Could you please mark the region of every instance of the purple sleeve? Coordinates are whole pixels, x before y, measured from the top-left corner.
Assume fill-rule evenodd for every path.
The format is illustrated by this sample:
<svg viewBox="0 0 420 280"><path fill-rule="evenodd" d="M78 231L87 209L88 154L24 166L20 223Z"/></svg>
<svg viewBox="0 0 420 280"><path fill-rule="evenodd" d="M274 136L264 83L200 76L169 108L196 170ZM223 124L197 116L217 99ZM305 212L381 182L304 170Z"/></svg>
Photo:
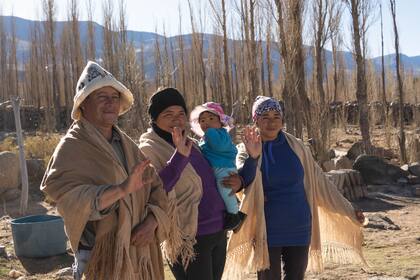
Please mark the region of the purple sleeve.
<svg viewBox="0 0 420 280"><path fill-rule="evenodd" d="M248 157L244 162L244 164L242 168L238 170L238 174L242 177L243 185L243 187L245 187L252 183L256 175L256 171L258 163L258 159L253 159L252 157Z"/></svg>
<svg viewBox="0 0 420 280"><path fill-rule="evenodd" d="M178 152L176 151L171 158L167 163L166 167L163 168L159 173L159 175L163 183L164 189L165 187L166 192L170 192L176 183L179 179L182 172L189 161L189 157L186 157L182 155Z"/></svg>

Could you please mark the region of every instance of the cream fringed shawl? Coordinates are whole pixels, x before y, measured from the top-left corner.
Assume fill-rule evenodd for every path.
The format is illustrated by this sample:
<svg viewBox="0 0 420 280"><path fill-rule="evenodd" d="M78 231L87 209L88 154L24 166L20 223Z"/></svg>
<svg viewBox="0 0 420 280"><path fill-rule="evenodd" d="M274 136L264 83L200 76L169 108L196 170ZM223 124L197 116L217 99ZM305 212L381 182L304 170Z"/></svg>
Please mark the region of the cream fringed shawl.
<svg viewBox="0 0 420 280"><path fill-rule="evenodd" d="M304 169L304 184L306 196L311 210L312 218L312 233L309 254L309 260L308 269L319 273L323 270L325 262L329 261L337 263L358 263L366 265L362 252L362 245L363 237L361 225L356 218L354 208L341 194L323 173L314 160L308 148L305 147L302 141L287 133L284 133L291 148L297 154ZM248 216L239 232L232 234L228 242L227 258L223 279L240 279L245 274L263 270L269 267L269 263L264 212L264 198L261 174L258 168L255 180L245 189L241 205L241 211L245 212ZM248 156L244 145L240 144L238 149L237 166L241 167Z"/></svg>
<svg viewBox="0 0 420 280"><path fill-rule="evenodd" d="M118 208L102 219L94 222L95 234L95 244L91 254L85 274L87 279L102 279L147 280L164 278L163 265L160 249L161 238L167 234L168 219L166 212L168 201L160 180L154 169L150 167L144 173L144 181L149 182L140 190L121 199ZM58 211L64 220L65 228L73 252L77 251L79 242L85 226L88 221L93 208L93 204L99 192L107 185L121 184L128 176L126 171L109 143L92 124L82 119L74 122L55 150L41 184L41 189L56 202ZM131 231L150 213L154 215L158 223L158 228L156 232L155 241L143 247L135 247L130 244ZM136 164L144 159L135 143L125 134L115 127L119 134L129 170Z"/></svg>
<svg viewBox="0 0 420 280"><path fill-rule="evenodd" d="M185 269L189 263L194 257L194 251L193 247L196 242L195 236L197 232L198 212L198 207L203 193L201 179L189 162L183 171L179 179L172 190L168 193L169 201L168 213L171 221L169 234L162 247L165 256L172 264L177 262L180 259ZM145 156L149 159L158 172L163 169L174 153L175 148L168 143L151 129L150 129L140 137L140 149Z"/></svg>

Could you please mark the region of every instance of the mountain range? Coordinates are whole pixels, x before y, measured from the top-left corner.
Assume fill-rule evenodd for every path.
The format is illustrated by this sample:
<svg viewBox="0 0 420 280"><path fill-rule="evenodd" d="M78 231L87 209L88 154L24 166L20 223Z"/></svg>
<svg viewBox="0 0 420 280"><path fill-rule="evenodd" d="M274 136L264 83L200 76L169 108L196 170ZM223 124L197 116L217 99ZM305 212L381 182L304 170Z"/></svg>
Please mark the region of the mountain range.
<svg viewBox="0 0 420 280"><path fill-rule="evenodd" d="M19 63L23 63L29 56L30 52L31 35L37 23L43 29L43 23L39 21L34 21L12 16L0 16L0 21L7 36L13 35L13 27L17 40L17 55ZM141 46L143 46L146 72L147 76L152 77L154 73L154 51L156 40L163 42L164 36L151 32L133 31L129 30L127 33L128 40L132 42L139 56ZM420 56L416 56L410 57L400 53L401 63L405 70L413 73L418 77L420 74ZM93 23L94 28L96 53L99 58L102 53L103 31L104 27L96 23ZM192 34L186 34L177 36L167 37L168 43L176 47L178 40L178 36L183 36L184 48L188 49L192 47ZM278 67L281 57L274 42L271 55L273 63L273 75L278 78ZM348 71L354 70L355 64L352 53L347 51L341 51ZM306 54L305 68L308 74L312 71L313 60L311 54L313 49L309 46L305 46ZM79 21L79 30L82 44L87 41L88 33L88 21ZM209 34L203 34L204 50L204 56L206 57L213 38L219 35ZM385 67L388 69L395 70L395 54L384 55ZM58 39L64 28L69 23L65 21L55 21L56 38ZM377 71L381 70L381 57L375 57L370 59ZM328 50L324 50L328 68L332 63L332 52ZM232 45L233 40L229 40L229 44ZM262 42L264 49L266 42Z"/></svg>

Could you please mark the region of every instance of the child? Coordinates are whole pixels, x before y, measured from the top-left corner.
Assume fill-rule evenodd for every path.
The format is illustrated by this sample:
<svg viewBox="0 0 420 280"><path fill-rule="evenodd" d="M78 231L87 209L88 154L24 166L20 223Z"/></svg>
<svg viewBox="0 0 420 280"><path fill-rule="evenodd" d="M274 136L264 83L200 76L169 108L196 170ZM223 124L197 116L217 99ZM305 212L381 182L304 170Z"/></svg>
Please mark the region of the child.
<svg viewBox="0 0 420 280"><path fill-rule="evenodd" d="M218 190L224 201L227 210L225 224L225 229L237 231L247 215L239 211L238 202L235 195L229 195L232 189L223 187L222 180L233 172L237 173L235 162L237 151L228 132L233 126L231 117L224 114L223 110L220 104L212 102L208 102L194 108L190 116L191 127L194 133L201 137L199 146L203 154L213 168L217 182Z"/></svg>

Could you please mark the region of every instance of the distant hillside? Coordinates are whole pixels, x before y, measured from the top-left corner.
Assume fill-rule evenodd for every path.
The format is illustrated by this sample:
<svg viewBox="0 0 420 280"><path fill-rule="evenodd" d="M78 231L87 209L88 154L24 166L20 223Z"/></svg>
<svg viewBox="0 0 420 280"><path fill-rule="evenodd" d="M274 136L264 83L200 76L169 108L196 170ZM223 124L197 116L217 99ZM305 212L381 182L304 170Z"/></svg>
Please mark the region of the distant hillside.
<svg viewBox="0 0 420 280"><path fill-rule="evenodd" d="M0 16L0 22L2 19L5 32L9 37L12 33L13 21L15 21L15 33L18 39L18 48L17 53L19 62L22 63L29 57L31 34L37 23L42 29L44 22L28 20L17 17L7 16ZM164 36L155 33L136 31L127 31L128 40L132 42L139 53L140 48L143 44L144 50L145 64L147 75L152 78L154 71L154 54L155 40L157 39L163 42ZM412 71L415 75L420 75L420 56L411 57L401 54L401 61L402 65L406 71ZM102 53L103 31L103 26L94 23L96 52L99 58ZM278 78L278 67L281 57L274 43L273 44L271 58L273 62L273 74ZM82 43L87 41L88 31L88 21L79 21L79 28ZM313 62L311 54L311 47L307 46L306 49L307 54L305 64L307 73L311 74ZM353 70L355 64L351 52L342 52L348 70ZM215 35L211 34L203 34L204 42L204 56L207 57L207 52L211 42ZM385 66L390 69L395 69L395 54L385 56ZM66 21L56 21L56 33L57 39L63 31ZM182 35L184 40L185 49L191 48L192 42L192 37L190 33L186 35ZM168 43L177 49L178 36L167 37ZM325 55L327 62L327 66L330 66L332 62L332 51L325 50ZM372 59L373 64L378 71L381 69L381 58L377 57ZM229 44L232 44L232 39ZM267 43L263 42L264 46Z"/></svg>

